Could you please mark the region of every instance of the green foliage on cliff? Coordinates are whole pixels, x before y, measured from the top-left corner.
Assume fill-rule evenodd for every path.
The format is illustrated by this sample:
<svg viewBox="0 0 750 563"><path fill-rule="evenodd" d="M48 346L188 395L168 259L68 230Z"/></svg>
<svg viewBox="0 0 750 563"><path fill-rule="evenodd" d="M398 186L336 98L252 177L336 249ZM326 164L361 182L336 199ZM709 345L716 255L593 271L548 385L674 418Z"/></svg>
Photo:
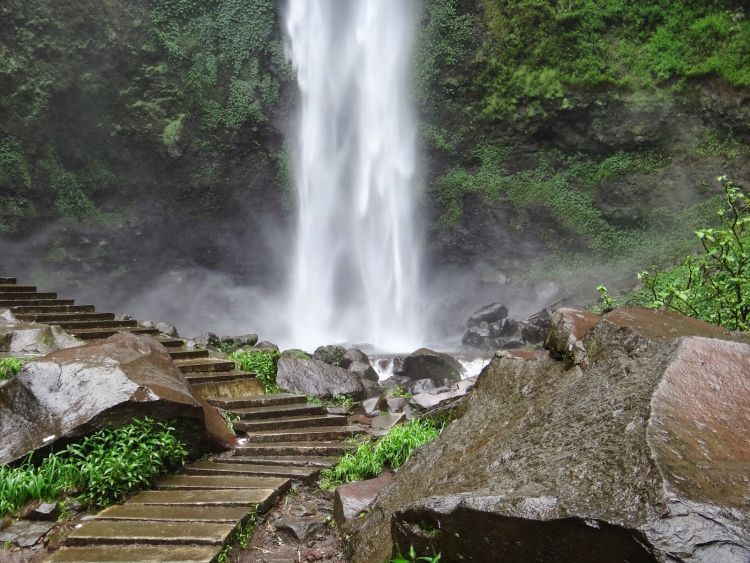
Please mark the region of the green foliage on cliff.
<svg viewBox="0 0 750 563"><path fill-rule="evenodd" d="M732 85L750 87L750 67L746 64L750 51L750 20L739 2L728 0L697 1L691 0L657 0L653 2L629 2L621 0L568 0L554 3L535 0L482 0L485 22L489 32L482 54L487 71L482 81L490 88L482 107L485 115L511 114L523 108L528 115L540 112L549 103L564 108L579 89L597 87L641 91L667 85L679 86L683 80L698 76L716 75Z"/></svg>
<svg viewBox="0 0 750 563"><path fill-rule="evenodd" d="M663 307L725 327L731 330L750 330L750 197L726 178L722 177L725 206L718 213L721 223L719 227L699 229L696 234L703 251L695 256L687 256L680 265L661 271L655 268L650 271L643 271L638 276L644 287L630 298L630 303L656 307Z"/></svg>
<svg viewBox="0 0 750 563"><path fill-rule="evenodd" d="M0 358L0 381L16 376L20 371L26 361L25 359L17 358Z"/></svg>
<svg viewBox="0 0 750 563"><path fill-rule="evenodd" d="M267 120L269 110L278 100L280 92L279 75L287 72L287 65L277 33L274 2L270 0L152 0L150 12L155 36L168 55L172 68L185 73L186 96L191 109L208 129L223 128L233 131L248 122L261 123Z"/></svg>

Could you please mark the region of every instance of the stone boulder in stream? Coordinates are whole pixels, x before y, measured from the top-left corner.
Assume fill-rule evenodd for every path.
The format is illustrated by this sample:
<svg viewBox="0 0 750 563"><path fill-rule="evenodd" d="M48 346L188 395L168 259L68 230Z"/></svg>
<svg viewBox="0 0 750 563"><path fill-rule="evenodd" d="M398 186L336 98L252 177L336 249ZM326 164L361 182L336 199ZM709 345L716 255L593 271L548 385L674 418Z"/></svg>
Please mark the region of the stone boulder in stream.
<svg viewBox="0 0 750 563"><path fill-rule="evenodd" d="M437 388L460 380L464 369L458 361L450 355L437 352L426 348L422 348L394 363L394 376L407 378L413 382L426 379L431 380Z"/></svg>
<svg viewBox="0 0 750 563"><path fill-rule="evenodd" d="M198 426L205 426L208 434L224 446L235 442L217 410L193 396L187 381L173 362L165 348L153 338L129 333L119 333L99 343L57 351L38 360L27 363L16 377L0 384L0 464L14 461L33 451L88 434L104 426L122 426L141 416L164 420L180 419L198 422Z"/></svg>
<svg viewBox="0 0 750 563"><path fill-rule="evenodd" d="M548 340L555 354L568 359L562 362L544 352L502 352L484 370L453 421L436 441L419 449L379 494L367 517L351 521L353 562L383 561L413 545L418 553L440 552L444 561L484 561L489 560L524 562L660 562L745 563L750 561L750 415L750 335L731 333L702 322L666 312L640 309L620 309L603 316L576 315L569 310L558 322L556 338ZM586 362L571 361L573 348Z"/></svg>
<svg viewBox="0 0 750 563"><path fill-rule="evenodd" d="M364 399L367 395L367 390L360 376L343 368L313 359L302 359L286 357L281 357L278 362L277 377L277 383L282 390L304 394L323 399L329 399L336 395L346 395L358 400Z"/></svg>

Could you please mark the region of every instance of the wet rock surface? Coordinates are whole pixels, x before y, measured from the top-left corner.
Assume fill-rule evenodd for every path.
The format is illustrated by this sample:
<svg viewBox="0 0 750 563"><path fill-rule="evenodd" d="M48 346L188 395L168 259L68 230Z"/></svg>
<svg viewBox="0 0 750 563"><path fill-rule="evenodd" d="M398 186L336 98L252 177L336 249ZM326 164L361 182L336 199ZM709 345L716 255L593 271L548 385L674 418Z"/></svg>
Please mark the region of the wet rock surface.
<svg viewBox="0 0 750 563"><path fill-rule="evenodd" d="M457 360L448 354L440 353L426 348L422 348L405 357L394 366L394 374L397 378L407 378L413 382L426 379L431 381L434 386L440 386L460 380L463 368Z"/></svg>
<svg viewBox="0 0 750 563"><path fill-rule="evenodd" d="M508 308L501 304L496 303L487 306L474 313L467 321L467 329L462 340L463 345L474 349L487 350L514 349L541 344L543 340L551 321L552 310L544 309L522 321L517 321L508 317Z"/></svg>
<svg viewBox="0 0 750 563"><path fill-rule="evenodd" d="M479 560L490 551L499 561L635 561L744 562L750 560L750 512L747 501L750 466L750 345L740 341L748 336L732 334L702 322L659 311L622 308L597 319L565 312L564 330L548 341L564 352L573 337L587 354L584 364L559 361L542 354L502 353L484 370L459 411L459 418L449 425L438 440L419 449L378 496L367 517L352 523L353 561L378 561L414 545L419 553L441 552L444 560Z"/></svg>
<svg viewBox="0 0 750 563"><path fill-rule="evenodd" d="M72 336L59 327L30 322L17 321L9 312L6 318L0 318L0 353L19 356L38 355L45 355L57 350L79 346L83 343Z"/></svg>
<svg viewBox="0 0 750 563"><path fill-rule="evenodd" d="M349 521L356 517L370 506L379 492L392 480L392 476L389 474L376 478L343 485L336 488L334 499L334 517L337 524L341 527L345 526Z"/></svg>
<svg viewBox="0 0 750 563"><path fill-rule="evenodd" d="M368 393L361 378L356 374L342 368L313 359L299 359L283 357L278 360L277 383L282 390L301 393L323 399L329 399L336 395L347 395L359 400L364 399Z"/></svg>
<svg viewBox="0 0 750 563"><path fill-rule="evenodd" d="M146 416L168 420L178 419L204 422L209 433L222 443L233 442L218 411L192 396L189 384L172 361L166 349L153 338L126 333L120 333L98 343L59 351L38 360L27 363L17 376L0 387L0 463L9 463L37 449L50 446L58 441L79 437L103 426L128 424L133 418Z"/></svg>

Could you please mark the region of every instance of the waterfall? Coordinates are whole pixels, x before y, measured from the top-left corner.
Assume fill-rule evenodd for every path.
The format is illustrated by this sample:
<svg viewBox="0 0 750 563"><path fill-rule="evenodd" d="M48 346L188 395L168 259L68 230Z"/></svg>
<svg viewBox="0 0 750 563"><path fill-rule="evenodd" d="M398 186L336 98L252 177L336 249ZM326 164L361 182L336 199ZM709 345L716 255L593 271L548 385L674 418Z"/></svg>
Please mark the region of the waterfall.
<svg viewBox="0 0 750 563"><path fill-rule="evenodd" d="M298 221L288 302L293 344L310 350L318 345L339 342L368 343L388 351L411 351L422 343L420 312L420 236L415 201L418 190L416 179L416 124L410 102L409 73L416 22L415 4L413 0L289 0L286 22L291 58L296 71L300 94L299 123L295 142Z"/></svg>

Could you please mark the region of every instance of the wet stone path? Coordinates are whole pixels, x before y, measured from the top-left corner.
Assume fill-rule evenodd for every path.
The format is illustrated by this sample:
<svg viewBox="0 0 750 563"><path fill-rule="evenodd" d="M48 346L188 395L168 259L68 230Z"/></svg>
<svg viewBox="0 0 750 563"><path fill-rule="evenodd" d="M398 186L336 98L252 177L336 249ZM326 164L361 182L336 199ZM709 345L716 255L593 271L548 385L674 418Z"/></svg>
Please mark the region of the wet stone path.
<svg viewBox="0 0 750 563"><path fill-rule="evenodd" d="M210 357L209 351L187 348L183 340L160 334L157 329L142 327L134 320L116 320L114 313L97 313L92 305L78 305L71 299L59 299L56 293L39 293L36 287L17 285L15 278L0 277L0 308L8 308L20 320L60 326L81 340L89 342L103 339L122 331L150 334L164 345L196 394L227 412L240 439L233 451L187 465L184 474L166 476L156 482L153 489L137 493L123 504L109 507L73 530L62 547L47 559L54 562L156 561L213 562L235 534L254 514L267 512L294 481L312 484L323 469L334 465L338 457L353 447L346 440L363 430L349 425L346 416L330 414L325 406L308 404L304 396L285 393L262 395L261 386L254 374L237 370L234 362Z"/></svg>

